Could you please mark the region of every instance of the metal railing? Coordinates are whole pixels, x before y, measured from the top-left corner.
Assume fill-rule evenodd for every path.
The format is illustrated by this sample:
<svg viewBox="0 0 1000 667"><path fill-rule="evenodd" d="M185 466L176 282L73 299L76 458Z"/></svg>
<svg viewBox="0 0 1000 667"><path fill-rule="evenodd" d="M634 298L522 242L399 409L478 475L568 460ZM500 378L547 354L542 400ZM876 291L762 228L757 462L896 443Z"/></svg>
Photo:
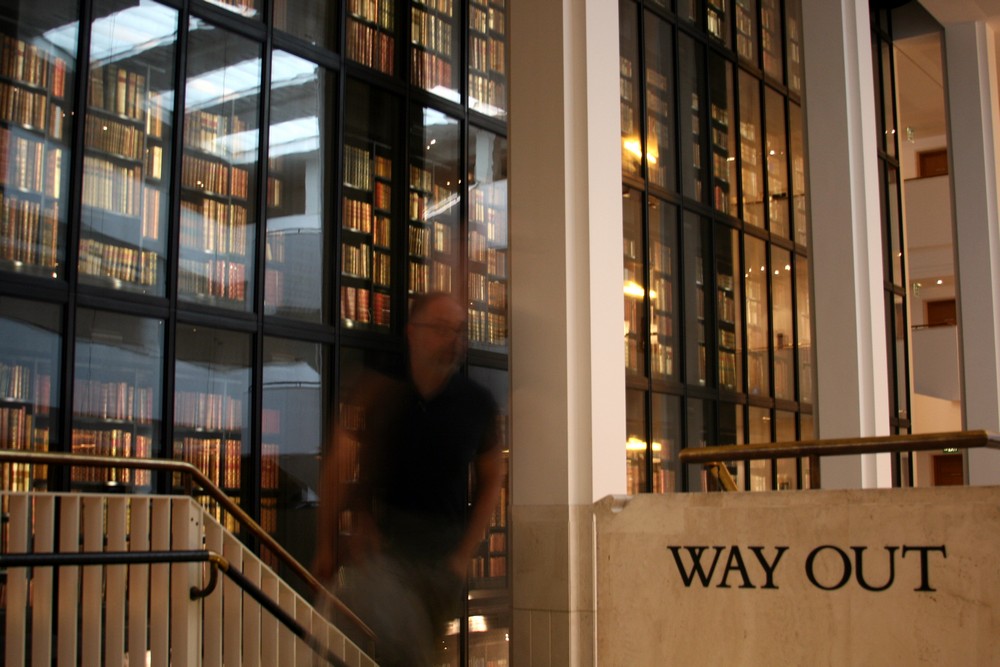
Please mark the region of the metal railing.
<svg viewBox="0 0 1000 667"><path fill-rule="evenodd" d="M196 486L214 500L244 528L306 584L313 594L324 599L329 608L356 627L367 640L369 650L373 648L375 639L374 632L338 598L331 593L320 581L224 492L220 489L197 467L187 462L165 459L145 459L0 449L0 465L11 463L81 467L119 468L165 471L183 475L186 482L185 493L191 496Z"/></svg>
<svg viewBox="0 0 1000 667"><path fill-rule="evenodd" d="M992 448L1000 450L1000 435L983 430L972 430L926 434L914 434L826 439L740 445L728 445L685 448L678 454L681 465L700 464L705 466L709 475L725 490L737 490L728 469L721 461L745 461L771 459L928 451L952 449Z"/></svg>

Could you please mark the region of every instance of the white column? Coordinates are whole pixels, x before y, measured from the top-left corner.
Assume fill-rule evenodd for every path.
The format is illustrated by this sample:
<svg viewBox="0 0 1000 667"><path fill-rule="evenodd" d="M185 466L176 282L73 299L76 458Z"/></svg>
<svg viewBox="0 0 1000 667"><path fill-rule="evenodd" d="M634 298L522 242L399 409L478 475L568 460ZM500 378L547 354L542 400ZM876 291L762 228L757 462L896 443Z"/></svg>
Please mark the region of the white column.
<svg viewBox="0 0 1000 667"><path fill-rule="evenodd" d="M811 241L817 361L818 429L820 438L879 435L889 434L889 406L883 284L875 110L868 5L864 0L803 0L804 51L812 231ZM859 488L887 485L875 457L829 457L822 461L822 484L824 488Z"/></svg>
<svg viewBox="0 0 1000 667"><path fill-rule="evenodd" d="M998 104L996 57L993 32L981 21L947 25L945 32L949 133L954 210L957 287L960 320L964 424L965 428L1000 432L1000 217L998 211L997 119L1000 108ZM1000 484L1000 451L972 450L968 454L968 483L973 484Z"/></svg>
<svg viewBox="0 0 1000 667"><path fill-rule="evenodd" d="M512 349L512 528L514 603L513 665L589 667L595 658L592 502L606 495L625 492L625 412L623 343L622 240L618 19L617 3L604 0L534 0L510 5L510 173Z"/></svg>

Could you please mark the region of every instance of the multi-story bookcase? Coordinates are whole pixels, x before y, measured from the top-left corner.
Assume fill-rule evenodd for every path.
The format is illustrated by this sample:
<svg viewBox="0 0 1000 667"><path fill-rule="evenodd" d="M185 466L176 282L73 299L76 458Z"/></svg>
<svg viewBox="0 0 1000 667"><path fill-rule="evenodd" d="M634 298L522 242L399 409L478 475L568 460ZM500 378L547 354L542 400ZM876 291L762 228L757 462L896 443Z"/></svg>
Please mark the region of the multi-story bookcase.
<svg viewBox="0 0 1000 667"><path fill-rule="evenodd" d="M802 122L801 11L797 0L714 0L668 3L657 0L619 0L622 135L624 322L627 423L626 464L630 492L657 492L704 488L707 481L700 470L677 468L677 449L705 444L741 444L812 436L812 373L810 339L808 212L805 183L806 154ZM743 489L794 488L810 484L808 462L789 460L727 465Z"/></svg>
<svg viewBox="0 0 1000 667"><path fill-rule="evenodd" d="M468 373L492 389L502 410L501 438L509 456L507 133L507 6L503 0L149 0L55 0L46 4L15 0L0 7L0 447L188 461L198 467L305 564L311 562L319 465L339 417L362 429L365 417L335 407L350 404L348 376L361 365L402 373L409 302L414 294L443 289L468 304ZM486 619L484 632L459 622L446 651L462 664L505 663L510 624L508 495L507 490L470 574L469 616ZM181 483L170 475L119 468L58 470L15 466L2 469L3 488L169 493Z"/></svg>

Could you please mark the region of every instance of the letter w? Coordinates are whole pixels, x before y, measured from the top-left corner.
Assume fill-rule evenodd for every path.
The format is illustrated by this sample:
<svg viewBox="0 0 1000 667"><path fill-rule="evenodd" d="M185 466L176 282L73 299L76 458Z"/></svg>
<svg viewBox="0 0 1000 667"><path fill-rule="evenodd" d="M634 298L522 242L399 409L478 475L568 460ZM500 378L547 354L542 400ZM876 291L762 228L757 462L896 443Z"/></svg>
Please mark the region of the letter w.
<svg viewBox="0 0 1000 667"><path fill-rule="evenodd" d="M672 554L679 573L686 587L690 587L696 573L704 588L707 587L713 575L721 553L724 547L718 546L712 547L716 552L711 562L711 566L706 575L706 573L702 565L702 556L708 546L691 546L687 547L667 546ZM682 548L687 551L692 562L691 570L686 569L680 554Z"/></svg>

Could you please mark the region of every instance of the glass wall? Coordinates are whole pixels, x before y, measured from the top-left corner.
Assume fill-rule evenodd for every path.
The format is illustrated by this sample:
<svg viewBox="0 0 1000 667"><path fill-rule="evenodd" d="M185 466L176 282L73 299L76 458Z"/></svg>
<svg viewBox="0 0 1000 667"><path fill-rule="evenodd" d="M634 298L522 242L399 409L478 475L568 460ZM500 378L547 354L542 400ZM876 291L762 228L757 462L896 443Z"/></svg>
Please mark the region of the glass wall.
<svg viewBox="0 0 1000 667"><path fill-rule="evenodd" d="M625 346L628 428L626 455L630 493L713 488L714 481L700 469L679 470L676 457L682 447L794 440L812 436L813 374L809 293L808 216L802 112L800 8L798 0L716 0L670 3L647 0L619 0L623 183ZM806 488L810 483L809 464L793 460L725 464L741 490Z"/></svg>

